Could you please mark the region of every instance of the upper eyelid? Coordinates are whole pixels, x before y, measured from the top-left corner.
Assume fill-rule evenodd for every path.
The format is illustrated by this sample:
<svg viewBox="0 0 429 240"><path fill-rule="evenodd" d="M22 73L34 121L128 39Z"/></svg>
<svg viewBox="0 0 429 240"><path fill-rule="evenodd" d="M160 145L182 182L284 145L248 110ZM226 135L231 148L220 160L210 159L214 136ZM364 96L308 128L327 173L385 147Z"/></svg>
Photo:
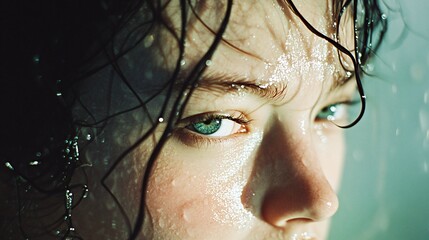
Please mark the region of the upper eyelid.
<svg viewBox="0 0 429 240"><path fill-rule="evenodd" d="M219 118L222 119L228 119L236 122L239 124L246 124L250 122L252 120L250 120L242 113L241 112L238 116L234 113L223 112L219 112L213 111L215 112L211 112L203 113L191 116L185 118L180 121L182 124L179 123L179 125L186 125L198 122L205 121L211 119Z"/></svg>

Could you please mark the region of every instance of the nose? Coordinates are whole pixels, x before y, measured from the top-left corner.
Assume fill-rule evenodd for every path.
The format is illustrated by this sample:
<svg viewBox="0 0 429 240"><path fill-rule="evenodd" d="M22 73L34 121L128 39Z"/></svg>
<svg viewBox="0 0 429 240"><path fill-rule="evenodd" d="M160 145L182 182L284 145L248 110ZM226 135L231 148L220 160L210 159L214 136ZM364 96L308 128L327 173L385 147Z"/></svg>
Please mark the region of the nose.
<svg viewBox="0 0 429 240"><path fill-rule="evenodd" d="M338 199L336 194L327 178L326 178L319 160L318 149L313 142L310 134L295 134L291 132L279 131L280 127L278 128L273 127L272 130L266 133L259 149L253 171L254 171L253 178L249 187L254 197L252 205L258 209L261 218L270 225L280 228L282 228L292 223L321 221L330 217L335 213L338 207Z"/></svg>
<svg viewBox="0 0 429 240"><path fill-rule="evenodd" d="M266 222L276 227L283 227L293 222L311 222L324 220L334 215L338 207L338 198L331 186L326 179L321 173L317 173L310 169L306 166L302 166L302 169L294 169L296 171L292 177L285 179L283 183L268 189L264 196L261 205L261 215Z"/></svg>

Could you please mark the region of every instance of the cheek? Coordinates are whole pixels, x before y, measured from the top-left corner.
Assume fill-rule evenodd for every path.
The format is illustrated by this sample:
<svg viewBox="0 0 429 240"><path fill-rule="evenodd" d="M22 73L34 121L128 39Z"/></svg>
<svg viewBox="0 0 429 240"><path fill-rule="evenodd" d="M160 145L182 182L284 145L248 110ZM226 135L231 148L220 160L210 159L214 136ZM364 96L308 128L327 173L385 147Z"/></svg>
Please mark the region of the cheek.
<svg viewBox="0 0 429 240"><path fill-rule="evenodd" d="M250 228L250 224L253 219L252 214L244 208L241 199L243 189L249 177L251 157L255 145L249 144L245 146L235 147L228 146L223 149L215 149L218 151L191 149L183 150L174 143L168 143L158 160L149 185L149 192L147 200L147 208L151 215L153 223L153 230L156 236L185 238L190 237L202 239L207 239L207 235L210 231L210 236L219 236L226 233L231 234L244 233L246 229Z"/></svg>
<svg viewBox="0 0 429 240"><path fill-rule="evenodd" d="M333 188L334 190L338 191L340 186L342 172L344 163L345 145L343 133L343 130L336 127L329 126L327 129L324 129L317 132L318 138L317 150L319 155L319 160L322 168L327 179Z"/></svg>

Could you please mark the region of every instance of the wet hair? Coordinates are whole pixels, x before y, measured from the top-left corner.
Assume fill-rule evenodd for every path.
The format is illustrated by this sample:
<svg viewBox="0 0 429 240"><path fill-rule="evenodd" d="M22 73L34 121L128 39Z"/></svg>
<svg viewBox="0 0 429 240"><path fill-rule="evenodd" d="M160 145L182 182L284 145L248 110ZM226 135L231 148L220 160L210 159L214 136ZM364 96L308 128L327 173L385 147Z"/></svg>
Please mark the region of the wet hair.
<svg viewBox="0 0 429 240"><path fill-rule="evenodd" d="M152 167L165 142L171 134L200 78L217 47L221 43L231 15L232 0L221 1L223 12L218 12L221 24L210 28L214 33L212 41L190 72L184 76L182 70L187 29L191 17L198 19L199 1L180 0L177 11L180 16L180 30L176 30L164 15L166 6L173 1L136 0L62 1L49 0L21 1L1 2L2 34L0 41L0 66L2 117L0 153L0 234L7 239L47 239L80 239L79 230L74 228L72 211L93 189L88 188L89 182L98 182L109 195L118 212L116 216L123 217L125 232L111 237L137 239L145 219L145 196ZM292 0L277 1L290 8L310 31L329 42L352 59L363 106L361 114L348 128L357 123L364 113L365 99L360 77L364 70L364 65L379 47L387 24L376 0L347 1L334 1L333 7L338 27L347 9L352 8L355 22L355 49L348 50L334 39L319 32L311 26L295 7ZM139 208L136 215L131 217L106 182L113 171L158 128L160 122L164 122L163 134L151 149L144 149L151 154L144 169L144 174L140 174L141 196ZM145 48L157 43L152 33L162 30L167 32L174 38L177 50L174 56L176 60L171 73L163 75L156 65L148 61L152 53ZM88 174L96 167L102 168L100 179ZM162 75L163 79L152 79L153 72ZM135 66L145 66L146 71Z"/></svg>

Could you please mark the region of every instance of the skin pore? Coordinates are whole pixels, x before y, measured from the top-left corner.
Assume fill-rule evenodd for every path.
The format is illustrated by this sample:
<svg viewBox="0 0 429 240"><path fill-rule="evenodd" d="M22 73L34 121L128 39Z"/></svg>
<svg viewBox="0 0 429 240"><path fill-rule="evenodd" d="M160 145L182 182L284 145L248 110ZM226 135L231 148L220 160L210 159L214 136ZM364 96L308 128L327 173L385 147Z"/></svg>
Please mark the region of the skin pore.
<svg viewBox="0 0 429 240"><path fill-rule="evenodd" d="M151 174L145 201L145 221L139 239L326 239L329 228L329 219L338 209L337 191L339 187L344 151L343 131L327 119L326 108L334 105L338 110L331 112L341 122L345 117L344 109L356 91L355 81L346 70L351 65L332 45L310 32L284 2L271 0L261 1L235 1L223 40L217 48L189 101L180 120L158 156ZM132 223L136 217L141 195L141 177L149 157L165 127L165 121L160 123L156 131L118 165L106 183ZM192 14L187 25L186 41L181 76L186 77L209 47L224 15L226 6L224 1L197 1L195 10L199 18ZM148 35L145 44L152 60L141 70L144 77L151 76L151 81L165 78L166 72L171 74L178 58L177 43L171 32L180 33L180 14L178 1L170 1L163 10L170 29L158 28ZM95 199L103 199L106 210L117 209L117 205L102 187L95 185L91 189L91 196L74 210L75 224L84 238L95 239L105 236L116 237L105 229L112 226L106 216L105 227L93 227L99 220L99 212L105 213ZM336 31L334 24L333 2L329 0L304 0L294 2L301 13L317 30L333 38ZM134 126L150 120L135 113L133 122L117 120L120 127L113 134L115 142L109 151L121 153L146 130ZM339 39L349 49L353 49L353 23L350 12L343 16ZM158 109L163 101L155 99L147 105L149 111ZM96 159L102 150L98 150L87 153L87 159ZM100 179L102 175L93 168L92 179ZM115 211L110 218L121 219L120 211ZM128 233L124 230L117 239L123 239ZM112 160L118 156L109 156Z"/></svg>
<svg viewBox="0 0 429 240"><path fill-rule="evenodd" d="M234 3L231 18L223 41L218 47L186 108L182 119L159 155L149 183L146 204L149 219L143 228L143 235L155 239L325 239L328 233L329 219L338 209L337 191L339 186L344 150L342 130L330 122L320 113L328 106L350 100L355 90L354 80L350 81L344 66L348 66L346 61L341 65L336 48L311 33L285 4L272 1L239 1ZM216 29L219 19L212 17L213 12L225 12L222 4L204 2L199 13L201 19L193 21L188 26L187 41L183 66L185 72L192 69L194 63L214 38L209 26ZM321 32L333 37L334 31L331 1L319 0L315 1L295 1L298 8L305 18ZM162 32L156 37L162 39L162 46L155 45L160 56L157 61L167 67L175 64L167 56L175 55L169 46L174 46L171 36ZM352 21L345 17L341 39L348 44L352 42ZM173 26L179 22L175 4L171 2L165 9ZM133 158L148 159L145 153L136 153Z"/></svg>

